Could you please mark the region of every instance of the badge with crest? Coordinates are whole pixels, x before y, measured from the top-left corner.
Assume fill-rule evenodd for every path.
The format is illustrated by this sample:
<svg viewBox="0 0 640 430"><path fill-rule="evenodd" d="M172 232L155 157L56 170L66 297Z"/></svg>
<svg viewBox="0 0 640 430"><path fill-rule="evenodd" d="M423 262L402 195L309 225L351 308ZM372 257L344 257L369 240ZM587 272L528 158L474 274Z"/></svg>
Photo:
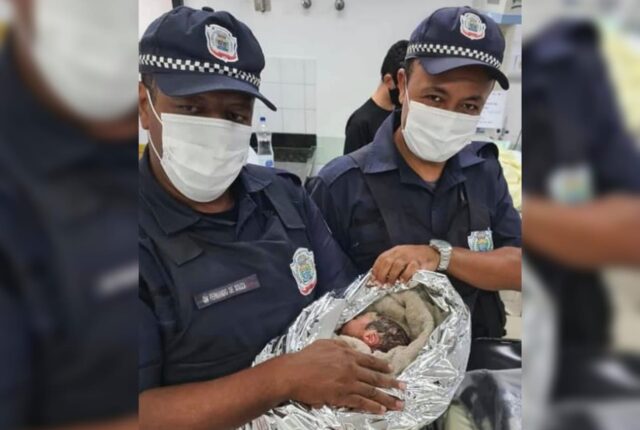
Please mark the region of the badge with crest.
<svg viewBox="0 0 640 430"><path fill-rule="evenodd" d="M299 289L300 293L305 296L310 294L313 290L317 282L317 275L313 252L305 248L298 248L295 252L290 267Z"/></svg>
<svg viewBox="0 0 640 430"><path fill-rule="evenodd" d="M230 31L223 27L213 24L205 26L205 31L209 52L216 58L226 62L234 62L238 61L237 48L237 39Z"/></svg>
<svg viewBox="0 0 640 430"><path fill-rule="evenodd" d="M472 231L468 237L468 241L469 249L473 251L480 252L485 252L494 250L491 228L486 230L478 231Z"/></svg>
<svg viewBox="0 0 640 430"><path fill-rule="evenodd" d="M473 13L466 13L460 16L461 25L460 30L463 35L468 38L472 40L482 40L485 36L486 25L479 16Z"/></svg>

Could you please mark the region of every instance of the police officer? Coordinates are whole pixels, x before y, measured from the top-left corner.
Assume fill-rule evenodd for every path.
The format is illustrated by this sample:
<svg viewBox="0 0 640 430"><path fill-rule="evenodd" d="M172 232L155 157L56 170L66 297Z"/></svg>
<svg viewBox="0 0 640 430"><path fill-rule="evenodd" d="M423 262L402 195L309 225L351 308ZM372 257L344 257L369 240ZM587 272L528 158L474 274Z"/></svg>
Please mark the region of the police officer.
<svg viewBox="0 0 640 430"><path fill-rule="evenodd" d="M319 341L298 353L277 358L251 369L251 362L269 340L283 332L305 306L329 290L349 285L356 272L333 239L321 214L295 176L283 171L245 164L250 140L253 104L256 97L272 109L276 107L259 92L260 74L264 66L263 51L249 28L228 13L179 7L159 17L149 26L140 42L140 71L143 77L139 93L141 124L149 132L149 143L140 164L140 295L147 309L142 315L140 361L140 422L142 428L230 428L239 426L284 401L292 399L312 405L343 406L373 412L402 408L402 404L374 387L401 386L389 376L387 363L359 353L335 341Z"/></svg>
<svg viewBox="0 0 640 430"><path fill-rule="evenodd" d="M0 56L0 273L0 429L29 428L72 428L137 429L136 356L138 341L135 327L138 309L137 272L137 131L136 96L130 93L137 75L126 68L105 72L105 64L120 64L138 52L128 41L137 36L135 12L129 9L130 1L100 2L86 6L83 0L66 0L58 2L14 1L14 20Z"/></svg>
<svg viewBox="0 0 640 430"><path fill-rule="evenodd" d="M468 142L475 133L480 114L496 80L504 89L508 88L508 80L500 70L505 43L499 27L489 18L470 7L439 9L421 23L412 34L406 56L406 68L397 74L403 108L394 112L382 125L371 144L350 155L338 158L324 167L316 178L309 180L308 189L323 213L335 237L361 272L373 266L373 273L379 281L392 283L398 279L408 279L418 269L438 270L447 274L473 312L473 336L501 337L504 332L504 308L496 290L520 288L520 218L513 206L497 157L497 149L492 143Z"/></svg>
<svg viewBox="0 0 640 430"><path fill-rule="evenodd" d="M640 153L622 121L599 47L599 34L593 23L561 21L551 25L524 46L524 59L531 65L530 76L523 87L523 98L528 109L524 125L524 136L544 157L530 157L523 178L523 187L527 195L527 233L525 237L528 257L559 306L560 345L567 349L576 347L607 348L611 340L612 313L606 287L600 273L601 268L613 265L637 265L640 261L638 243L640 239Z"/></svg>

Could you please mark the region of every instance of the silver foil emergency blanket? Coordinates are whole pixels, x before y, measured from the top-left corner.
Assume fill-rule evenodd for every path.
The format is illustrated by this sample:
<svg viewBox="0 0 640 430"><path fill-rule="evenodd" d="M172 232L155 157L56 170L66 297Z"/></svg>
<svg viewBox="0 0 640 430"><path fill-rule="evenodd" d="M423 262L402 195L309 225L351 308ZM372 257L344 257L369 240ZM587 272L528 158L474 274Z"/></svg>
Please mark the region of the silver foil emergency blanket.
<svg viewBox="0 0 640 430"><path fill-rule="evenodd" d="M420 289L445 315L444 319L434 330L414 361L399 374L398 379L408 384L406 391L390 389L384 391L401 399L405 404L404 411L389 411L382 415L375 415L327 407L317 409L292 401L277 407L243 427L243 430L311 430L316 429L355 430L382 430L419 429L432 422L444 413L464 377L470 348L470 312L445 275L427 271L419 271L406 283L400 283L388 288L370 287L370 273L357 278L347 289L328 293L305 308L284 334L270 341L254 361L254 366L278 355L297 352L319 339L331 338L336 329L362 312L384 296L412 289Z"/></svg>

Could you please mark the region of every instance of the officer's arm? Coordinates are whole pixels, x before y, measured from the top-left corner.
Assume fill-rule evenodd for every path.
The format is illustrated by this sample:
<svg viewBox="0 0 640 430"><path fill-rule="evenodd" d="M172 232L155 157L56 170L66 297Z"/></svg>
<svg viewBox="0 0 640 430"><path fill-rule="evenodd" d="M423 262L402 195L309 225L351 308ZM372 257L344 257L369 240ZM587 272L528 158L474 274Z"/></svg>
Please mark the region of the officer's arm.
<svg viewBox="0 0 640 430"><path fill-rule="evenodd" d="M491 228L495 250L484 252L478 252L460 247L454 247L447 273L469 284L481 289L490 291L505 290L521 290L521 219L513 204L509 189L500 164L495 160L487 172L493 178L493 186L496 198L492 203L493 213Z"/></svg>
<svg viewBox="0 0 640 430"><path fill-rule="evenodd" d="M14 297L5 288L0 286L0 343L0 428L5 429L22 428L32 412L28 401L33 395L32 390L39 390L37 383L32 377L31 359L32 355L28 325L26 318L26 311ZM134 430L138 428L138 417L132 415L128 417L114 418L91 422L72 424L66 424L60 427L38 427L45 430Z"/></svg>
<svg viewBox="0 0 640 430"><path fill-rule="evenodd" d="M483 290L493 291L509 289L514 290L521 290L521 227L520 216L514 208L508 190L508 185L496 160L492 169L487 172L493 175L492 187L495 191L496 200L492 202L492 214L491 229L495 250L483 252L479 252L460 247L453 248L447 274ZM381 254L377 259L372 269L374 275L380 282L393 283L397 278L409 280L417 270L437 270L440 257L437 251L428 245L399 245Z"/></svg>
<svg viewBox="0 0 640 430"><path fill-rule="evenodd" d="M506 290L521 290L521 249L516 247L503 247L493 251L485 252L476 252L469 249L454 247L447 274L452 276L478 288L491 291Z"/></svg>
<svg viewBox="0 0 640 430"><path fill-rule="evenodd" d="M139 405L139 421L140 429L227 429L237 427L262 414L286 399L282 391L279 380L274 377L278 374L277 363L270 363L242 371L229 376L209 381L162 387L163 347L159 327L163 325L157 318L152 309L151 295L148 290L147 282L141 277L140 281L139 334Z"/></svg>
<svg viewBox="0 0 640 430"><path fill-rule="evenodd" d="M259 416L288 399L287 388L281 377L283 369L281 356L254 367L244 370L228 376L209 381L149 389L139 395L139 421L140 429L150 429L157 430L168 429L172 430L185 429L196 430L201 429L212 430L236 428Z"/></svg>
<svg viewBox="0 0 640 430"><path fill-rule="evenodd" d="M405 385L391 376L391 367L386 361L356 351L344 343L333 340L318 340L299 352L281 355L256 366L216 380L146 390L139 396L140 429L211 430L235 428L248 422L287 400L294 400L315 407L326 405L342 407L380 414L388 410L401 410L404 404L396 398L380 390L386 388L406 389Z"/></svg>
<svg viewBox="0 0 640 430"><path fill-rule="evenodd" d="M33 361L34 355L32 329L30 319L38 316L29 313L24 301L18 293L20 289L9 259L1 256L5 254L0 250L0 406L0 429L17 428L23 428L33 414L38 412L32 410L30 400L41 390L33 374ZM126 417L109 418L98 421L72 424L68 423L60 427L38 427L45 430L133 430L138 428L137 416L130 415Z"/></svg>
<svg viewBox="0 0 640 430"><path fill-rule="evenodd" d="M591 269L611 265L640 265L640 168L640 153L635 140L628 133L617 108L618 104L601 61L597 61L597 67L586 70L592 77L587 81L600 83L586 88L590 102L588 109L598 111L593 117L597 122L589 125L589 131L596 133L589 148L589 161L597 189L609 193L629 193L625 194L603 196L589 203L578 206L568 206L540 197L526 196L525 225L524 237L525 243L530 249L566 265L586 269Z"/></svg>
<svg viewBox="0 0 640 430"><path fill-rule="evenodd" d="M568 206L545 199L531 196L526 196L524 242L532 250L538 252L566 265L588 269L611 265L640 265L640 201L640 197L628 195L613 195L598 199L590 203L579 206Z"/></svg>
<svg viewBox="0 0 640 430"><path fill-rule="evenodd" d="M228 376L210 381L163 387L159 387L162 383L163 349L158 320L151 308L147 284L142 277L140 283L139 332L139 398L139 423L141 429L227 429L237 427L262 414L286 399L279 381L275 376L279 374L276 361Z"/></svg>
<svg viewBox="0 0 640 430"><path fill-rule="evenodd" d="M589 203L578 206L569 206L540 197L529 195L525 197L526 207L524 214L526 225L524 233L525 244L532 250L566 265L586 269L590 269L613 265L640 265L640 190L640 154L633 139L628 136L615 109L609 109L617 103L607 98L613 93L602 87L599 96L604 98L593 105L605 107L599 118L602 122L596 129L603 134L594 140L595 144L591 154L591 167L599 190L624 194L603 196Z"/></svg>
<svg viewBox="0 0 640 430"><path fill-rule="evenodd" d="M141 277L139 283L139 290L140 300L138 300L138 337L139 341L138 346L138 386L139 392L161 385L162 379L163 350L162 343L162 338L159 328L160 325L149 305L150 301L146 281Z"/></svg>

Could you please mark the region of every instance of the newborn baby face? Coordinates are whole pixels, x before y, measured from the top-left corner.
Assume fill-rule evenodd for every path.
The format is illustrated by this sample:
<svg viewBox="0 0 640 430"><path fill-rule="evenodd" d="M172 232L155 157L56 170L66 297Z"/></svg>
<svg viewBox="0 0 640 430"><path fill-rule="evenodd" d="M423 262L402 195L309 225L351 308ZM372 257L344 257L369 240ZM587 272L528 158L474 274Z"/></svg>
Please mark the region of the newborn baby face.
<svg viewBox="0 0 640 430"><path fill-rule="evenodd" d="M339 334L357 338L361 340L373 350L379 350L385 352L397 346L410 344L410 339L406 332L399 324L387 317L378 314L374 312L370 312L358 316L345 324L341 329Z"/></svg>
<svg viewBox="0 0 640 430"><path fill-rule="evenodd" d="M377 331L374 329L367 329L367 326L376 319L377 314L374 312L370 312L358 316L343 325L339 334L357 338L365 342L369 347L374 348L380 340Z"/></svg>

